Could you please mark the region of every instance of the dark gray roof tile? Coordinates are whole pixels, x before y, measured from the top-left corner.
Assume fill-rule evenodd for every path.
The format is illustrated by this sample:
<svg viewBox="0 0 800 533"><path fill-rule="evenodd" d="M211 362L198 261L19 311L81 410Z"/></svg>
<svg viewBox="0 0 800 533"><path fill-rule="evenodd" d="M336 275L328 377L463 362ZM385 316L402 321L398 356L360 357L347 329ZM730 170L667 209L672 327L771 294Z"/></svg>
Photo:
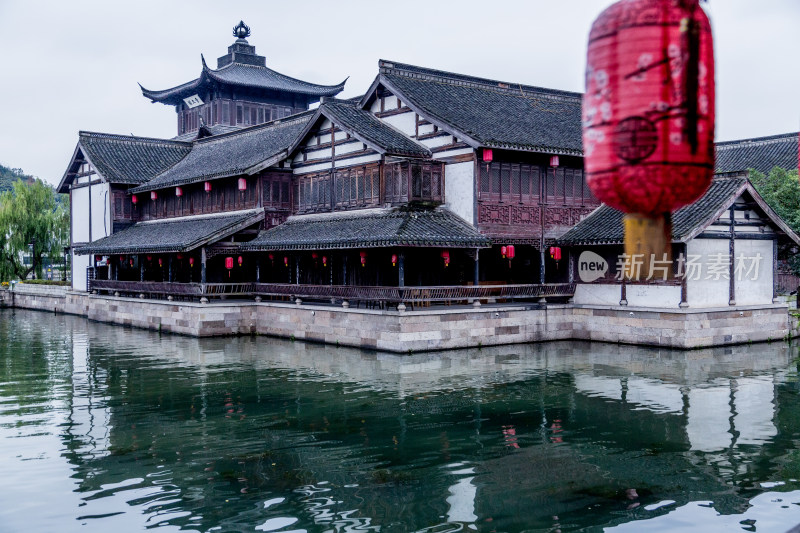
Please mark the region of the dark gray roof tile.
<svg viewBox="0 0 800 533"><path fill-rule="evenodd" d="M185 252L226 237L247 226L260 222L264 216L264 209L257 209L217 215L198 216L142 222L137 223L126 229L107 237L76 248L76 254L112 254Z"/></svg>
<svg viewBox="0 0 800 533"><path fill-rule="evenodd" d="M798 133L790 133L780 135L716 143L716 173L736 172L754 169L762 173L767 174L776 166L787 170L796 169L798 165Z"/></svg>
<svg viewBox="0 0 800 533"><path fill-rule="evenodd" d="M443 208L434 209L392 208L388 209L376 209L315 215L302 215L289 218L285 223L260 233L258 237L242 246L246 250L285 250L340 249L368 247L419 246L465 248L489 247L491 242L470 225L451 212Z"/></svg>

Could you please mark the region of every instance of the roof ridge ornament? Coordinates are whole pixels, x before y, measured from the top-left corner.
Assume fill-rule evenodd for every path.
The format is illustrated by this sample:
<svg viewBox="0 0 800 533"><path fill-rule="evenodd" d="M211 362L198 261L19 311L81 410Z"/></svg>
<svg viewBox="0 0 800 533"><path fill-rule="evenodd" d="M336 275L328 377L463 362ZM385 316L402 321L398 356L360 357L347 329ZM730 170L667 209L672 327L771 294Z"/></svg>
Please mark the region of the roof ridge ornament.
<svg viewBox="0 0 800 533"><path fill-rule="evenodd" d="M251 35L251 31L249 27L241 19L239 24L233 28L233 36L239 39L245 39Z"/></svg>

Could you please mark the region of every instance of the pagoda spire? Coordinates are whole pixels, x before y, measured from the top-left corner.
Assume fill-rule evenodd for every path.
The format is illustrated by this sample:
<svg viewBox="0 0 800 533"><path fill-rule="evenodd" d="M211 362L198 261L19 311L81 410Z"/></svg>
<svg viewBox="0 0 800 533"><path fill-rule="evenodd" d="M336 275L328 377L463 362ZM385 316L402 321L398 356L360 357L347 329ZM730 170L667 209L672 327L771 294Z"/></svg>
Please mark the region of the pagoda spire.
<svg viewBox="0 0 800 533"><path fill-rule="evenodd" d="M246 40L251 34L250 28L241 19L239 24L233 28L233 36L241 40Z"/></svg>

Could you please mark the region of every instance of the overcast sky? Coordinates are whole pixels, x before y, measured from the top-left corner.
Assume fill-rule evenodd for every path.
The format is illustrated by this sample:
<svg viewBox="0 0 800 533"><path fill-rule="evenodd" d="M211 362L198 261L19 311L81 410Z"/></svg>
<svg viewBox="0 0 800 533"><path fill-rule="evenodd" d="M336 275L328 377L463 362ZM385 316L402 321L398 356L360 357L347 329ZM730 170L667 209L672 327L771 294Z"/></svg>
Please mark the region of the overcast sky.
<svg viewBox="0 0 800 533"><path fill-rule="evenodd" d="M377 74L377 60L381 58L507 81L574 91L582 91L587 35L593 19L613 0L406 0L402 2L219 0L165 1L72 0L66 1L0 0L0 26L2 126L0 130L0 164L20 169L55 184L61 179L81 130L171 138L177 133L174 108L151 103L141 95L137 82L150 89L165 89L198 77L201 52L213 68L232 42L231 28L242 18L252 29L251 42L273 70L314 83L334 84L349 76L343 98L363 93ZM798 131L800 122L800 0L712 0L705 5L714 27L717 69L717 140L728 140Z"/></svg>

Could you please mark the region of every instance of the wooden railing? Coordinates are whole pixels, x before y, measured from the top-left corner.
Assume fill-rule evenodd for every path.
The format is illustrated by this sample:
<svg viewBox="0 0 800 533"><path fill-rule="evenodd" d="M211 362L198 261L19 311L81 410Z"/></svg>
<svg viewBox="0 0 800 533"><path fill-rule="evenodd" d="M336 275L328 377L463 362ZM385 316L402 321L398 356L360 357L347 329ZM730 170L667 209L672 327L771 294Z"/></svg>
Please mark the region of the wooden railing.
<svg viewBox="0 0 800 533"><path fill-rule="evenodd" d="M565 299L573 296L576 284L446 286L413 286L403 287L369 286L307 285L254 283L182 283L91 280L90 290L100 293L165 298L170 296L186 299L240 297L260 297L295 300L319 301L340 303L346 301L355 303L366 302L385 304L398 304L423 305L431 303L471 303L475 301L511 301L517 299L533 300L543 298L556 298Z"/></svg>

